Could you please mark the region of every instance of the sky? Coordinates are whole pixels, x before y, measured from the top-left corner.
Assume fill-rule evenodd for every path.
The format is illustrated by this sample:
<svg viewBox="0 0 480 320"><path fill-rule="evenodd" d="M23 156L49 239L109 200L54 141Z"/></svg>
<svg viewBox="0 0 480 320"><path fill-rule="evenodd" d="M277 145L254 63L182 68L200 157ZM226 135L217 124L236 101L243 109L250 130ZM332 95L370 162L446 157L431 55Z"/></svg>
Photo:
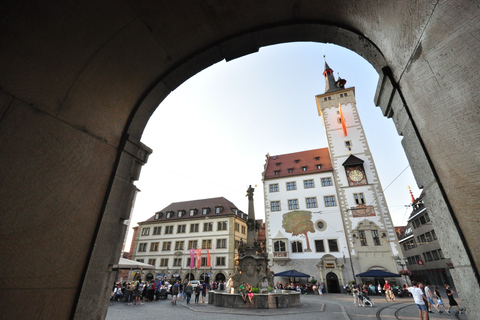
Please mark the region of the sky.
<svg viewBox="0 0 480 320"><path fill-rule="evenodd" d="M407 206L411 201L407 186L411 187L416 198L420 195L404 151L392 120L384 117L379 107L374 105L374 97L379 76L373 67L363 58L354 52L336 45L307 42L297 42L260 48L259 52L227 62L222 61L200 72L185 82L170 94L159 106L148 122L141 141L153 150L135 185L139 188L130 223L126 249L128 250L132 234L131 228L152 216L173 202L219 197L224 197L232 202L242 211L248 212L248 201L246 191L249 185L256 186L254 197L256 219L265 217L262 175L266 154L275 155L327 147L322 121L317 112L315 95L324 94L325 84L323 75L325 58L336 76L347 80L346 87L355 87L357 106L392 218L395 226L404 225L411 210Z"/></svg>

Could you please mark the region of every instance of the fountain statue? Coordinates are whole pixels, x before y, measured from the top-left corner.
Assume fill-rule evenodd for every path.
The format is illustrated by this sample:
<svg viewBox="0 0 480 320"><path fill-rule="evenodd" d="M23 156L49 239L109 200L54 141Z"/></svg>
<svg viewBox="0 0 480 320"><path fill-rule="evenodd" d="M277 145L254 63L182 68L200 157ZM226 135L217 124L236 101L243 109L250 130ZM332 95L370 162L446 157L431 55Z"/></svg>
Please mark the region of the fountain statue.
<svg viewBox="0 0 480 320"><path fill-rule="evenodd" d="M238 250L238 256L236 260L236 269L232 279L236 291L242 282L250 283L253 287L257 287L264 293L268 293L268 286L273 287L273 273L269 270L268 263L269 261L266 249L266 240L258 241L258 232L260 228L260 224L255 219L254 205L253 198L254 188L249 186L247 193L249 203L248 207L247 234L247 243L241 241Z"/></svg>
<svg viewBox="0 0 480 320"><path fill-rule="evenodd" d="M268 264L269 260L267 251L266 240L258 241L258 233L260 226L255 219L253 199L254 189L250 185L246 193L249 201L247 227L248 227L246 243L241 240L238 250L238 256L235 260L236 266L234 274L229 279L226 285L226 290L223 292L213 290L208 293L208 303L218 307L239 308L248 308L263 309L296 307L300 305L300 294L295 291L286 291L279 293L268 292L269 287L273 288L273 281L274 275L270 270ZM239 287L243 282L248 283L253 287L259 288L259 293L254 295L251 303L246 303L242 298L238 292Z"/></svg>

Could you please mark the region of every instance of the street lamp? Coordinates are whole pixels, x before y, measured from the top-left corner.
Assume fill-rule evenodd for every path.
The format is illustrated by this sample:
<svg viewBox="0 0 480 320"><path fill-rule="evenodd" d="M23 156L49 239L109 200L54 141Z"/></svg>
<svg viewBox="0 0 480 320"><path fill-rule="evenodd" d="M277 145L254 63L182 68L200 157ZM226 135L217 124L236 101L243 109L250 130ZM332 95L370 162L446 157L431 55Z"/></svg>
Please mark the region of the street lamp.
<svg viewBox="0 0 480 320"><path fill-rule="evenodd" d="M395 260L397 264L401 266L402 270L402 271L406 269L405 268L407 264L408 259L404 257L403 260L399 255L395 256ZM407 281L406 274L403 274L403 275L405 278L405 282L408 283Z"/></svg>

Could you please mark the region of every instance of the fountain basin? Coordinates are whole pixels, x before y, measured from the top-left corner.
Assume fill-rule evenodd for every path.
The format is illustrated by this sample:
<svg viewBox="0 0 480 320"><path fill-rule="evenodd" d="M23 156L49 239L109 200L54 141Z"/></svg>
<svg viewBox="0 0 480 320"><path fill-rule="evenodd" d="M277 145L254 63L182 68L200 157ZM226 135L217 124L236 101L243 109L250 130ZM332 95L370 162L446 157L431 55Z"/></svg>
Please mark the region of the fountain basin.
<svg viewBox="0 0 480 320"><path fill-rule="evenodd" d="M285 308L296 307L300 305L300 293L296 292L275 293L259 294L254 294L251 305L248 300L246 304L239 293L230 293L214 291L213 290L208 292L208 303L218 307L246 309L266 309Z"/></svg>

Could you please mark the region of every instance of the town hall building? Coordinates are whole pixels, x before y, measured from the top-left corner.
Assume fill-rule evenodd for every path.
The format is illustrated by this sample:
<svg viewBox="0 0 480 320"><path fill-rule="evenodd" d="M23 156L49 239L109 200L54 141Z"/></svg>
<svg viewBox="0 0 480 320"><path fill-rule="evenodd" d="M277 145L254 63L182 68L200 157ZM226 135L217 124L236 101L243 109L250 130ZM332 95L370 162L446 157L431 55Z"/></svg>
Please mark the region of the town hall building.
<svg viewBox="0 0 480 320"><path fill-rule="evenodd" d="M340 286L353 280L363 281L355 275L373 269L377 269L397 273L397 266L394 257L399 254L398 243L392 221L356 105L355 87L345 88L346 81L340 77L336 80L330 67L325 61L325 93L315 96L319 114L322 118L328 144L327 148L318 149L279 155L267 155L263 176L265 200L266 231L267 241L272 267L275 273L293 269L309 274L320 282L326 283L327 292L340 292Z"/></svg>

